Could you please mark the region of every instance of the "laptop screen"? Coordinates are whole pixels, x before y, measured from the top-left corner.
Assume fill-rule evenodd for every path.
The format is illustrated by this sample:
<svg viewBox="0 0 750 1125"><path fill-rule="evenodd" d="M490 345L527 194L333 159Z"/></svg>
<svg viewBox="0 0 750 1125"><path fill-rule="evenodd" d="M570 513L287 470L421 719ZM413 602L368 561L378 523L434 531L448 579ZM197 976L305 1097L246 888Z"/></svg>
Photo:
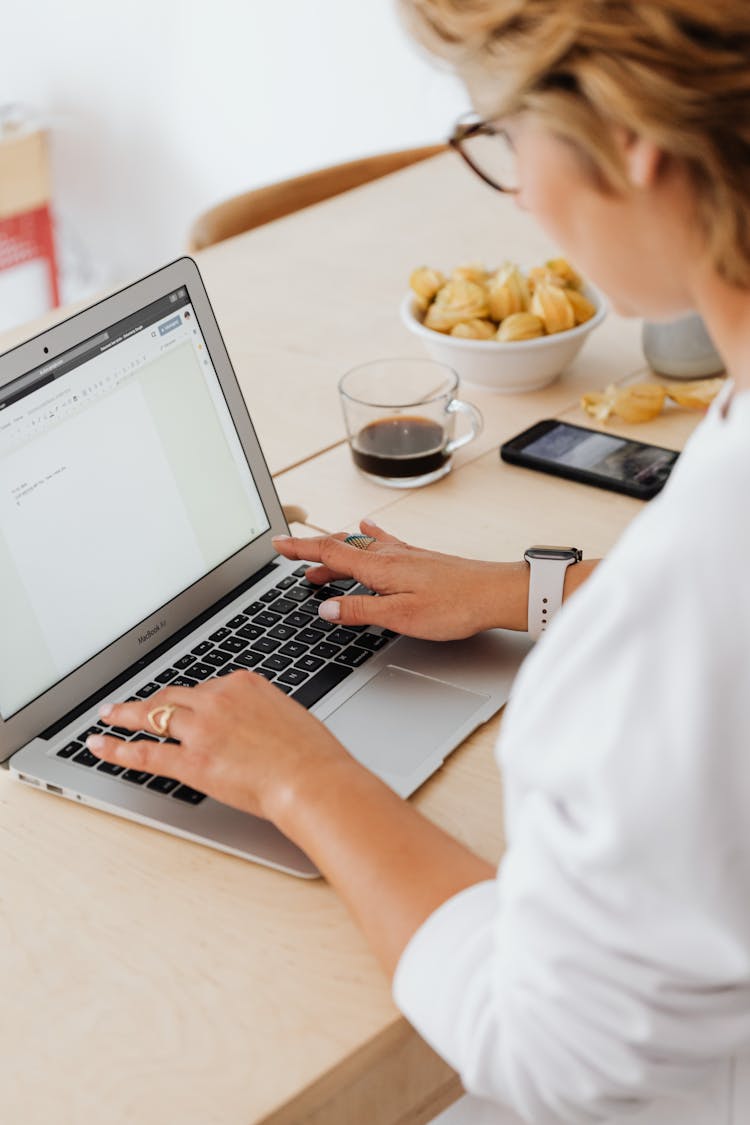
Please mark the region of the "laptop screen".
<svg viewBox="0 0 750 1125"><path fill-rule="evenodd" d="M259 536L270 526L212 363L187 289L183 287L0 389L0 715L5 720Z"/></svg>

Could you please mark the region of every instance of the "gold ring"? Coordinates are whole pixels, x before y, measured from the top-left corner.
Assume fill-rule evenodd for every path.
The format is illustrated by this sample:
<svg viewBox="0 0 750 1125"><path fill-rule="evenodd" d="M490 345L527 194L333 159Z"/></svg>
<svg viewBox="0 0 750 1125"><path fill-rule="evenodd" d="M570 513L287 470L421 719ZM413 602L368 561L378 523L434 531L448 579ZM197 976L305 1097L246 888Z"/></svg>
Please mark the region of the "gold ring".
<svg viewBox="0 0 750 1125"><path fill-rule="evenodd" d="M371 544L377 541L374 537L357 534L347 536L344 540L344 543L361 550L367 550Z"/></svg>
<svg viewBox="0 0 750 1125"><path fill-rule="evenodd" d="M177 708L172 705L163 705L151 710L148 714L147 718L154 732L163 737L169 737L169 725L171 718Z"/></svg>

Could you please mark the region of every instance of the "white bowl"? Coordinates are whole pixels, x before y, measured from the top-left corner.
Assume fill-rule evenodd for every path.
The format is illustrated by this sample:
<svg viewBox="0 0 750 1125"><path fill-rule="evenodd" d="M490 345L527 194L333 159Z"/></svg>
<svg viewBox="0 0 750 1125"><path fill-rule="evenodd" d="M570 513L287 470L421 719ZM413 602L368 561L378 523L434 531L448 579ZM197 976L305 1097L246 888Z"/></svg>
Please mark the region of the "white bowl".
<svg viewBox="0 0 750 1125"><path fill-rule="evenodd" d="M582 292L596 307L595 315L582 324L564 331L523 341L505 342L494 340L476 340L450 336L425 327L413 294L406 294L400 306L401 318L406 327L420 338L431 357L451 367L464 382L500 393L511 393L538 390L552 383L573 360L580 350L588 334L602 322L607 312L607 304L602 294L594 287L588 284L583 286Z"/></svg>

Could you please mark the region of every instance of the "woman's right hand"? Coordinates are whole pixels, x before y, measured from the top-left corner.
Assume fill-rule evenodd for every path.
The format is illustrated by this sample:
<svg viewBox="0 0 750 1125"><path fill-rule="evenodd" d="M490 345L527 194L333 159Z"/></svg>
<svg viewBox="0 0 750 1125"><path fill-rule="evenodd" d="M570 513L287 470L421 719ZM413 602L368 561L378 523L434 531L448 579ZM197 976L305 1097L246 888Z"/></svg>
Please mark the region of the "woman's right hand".
<svg viewBox="0 0 750 1125"><path fill-rule="evenodd" d="M275 537L275 549L288 559L313 562L305 577L311 582L321 584L343 577L352 577L380 596L339 595L321 603L319 616L343 625L378 625L412 637L434 640L460 639L493 627L523 630L527 629L528 567L523 563L491 563L457 557L413 547L401 541L365 519L360 523L361 532L376 539L365 551L343 542L347 533L311 538Z"/></svg>

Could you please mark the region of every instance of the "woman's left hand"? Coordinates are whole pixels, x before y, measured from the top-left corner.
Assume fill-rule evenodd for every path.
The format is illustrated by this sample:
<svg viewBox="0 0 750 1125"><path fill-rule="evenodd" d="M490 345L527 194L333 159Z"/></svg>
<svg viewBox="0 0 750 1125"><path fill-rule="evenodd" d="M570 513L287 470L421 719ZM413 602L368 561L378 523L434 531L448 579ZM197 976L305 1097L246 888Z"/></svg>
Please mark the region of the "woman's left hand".
<svg viewBox="0 0 750 1125"><path fill-rule="evenodd" d="M102 720L113 726L153 733L148 714L160 708L175 708L168 718L168 733L179 745L143 740L125 741L114 736L90 736L86 746L98 757L127 768L170 777L244 811L273 820L280 814L286 796L308 767L322 772L326 765L357 765L324 725L258 674L243 670L190 687L167 687L145 700L105 706L100 709Z"/></svg>

